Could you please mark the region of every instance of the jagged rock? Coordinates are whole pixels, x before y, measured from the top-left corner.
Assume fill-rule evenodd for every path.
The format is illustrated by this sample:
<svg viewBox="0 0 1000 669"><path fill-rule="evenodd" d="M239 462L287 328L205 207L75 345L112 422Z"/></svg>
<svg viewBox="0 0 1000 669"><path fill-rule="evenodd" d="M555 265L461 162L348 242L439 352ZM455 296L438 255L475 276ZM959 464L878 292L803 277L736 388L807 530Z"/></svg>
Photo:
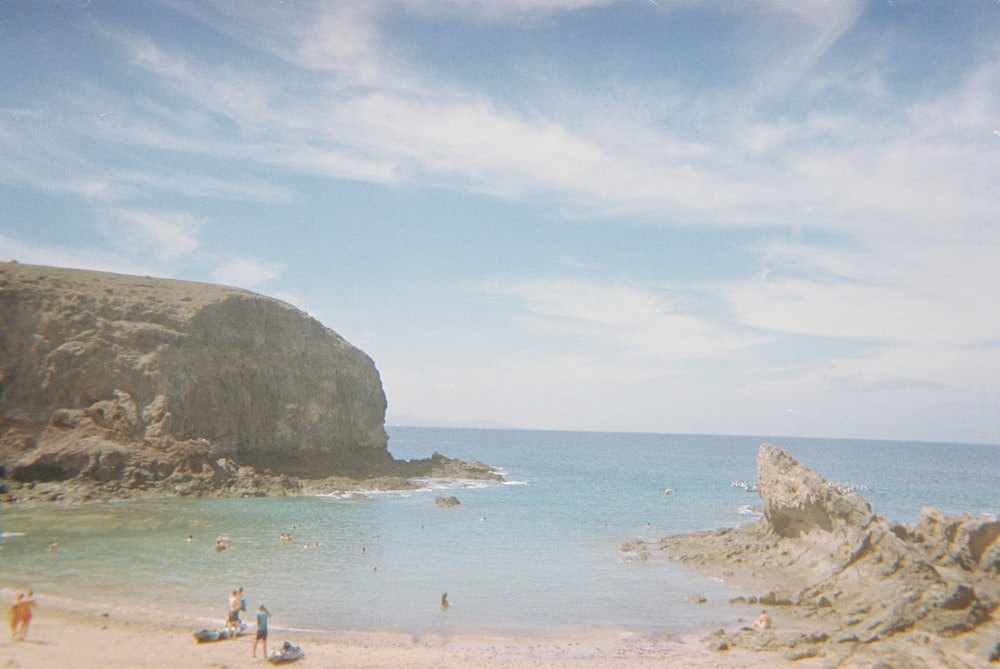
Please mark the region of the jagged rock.
<svg viewBox="0 0 1000 669"><path fill-rule="evenodd" d="M913 529L892 524L875 514L864 499L826 481L777 447L763 444L758 453L759 493L764 503L764 518L747 526L705 534L663 538L659 546L673 558L745 581L749 578L763 586L763 594L746 596L740 601L758 603L788 611L789 621L808 619L815 628L807 639L777 626L765 636L745 630L727 637L728 646L778 650L788 657L827 656L839 666L870 666L870 658L895 657L904 666L966 667L969 656L984 660L1000 629L994 615L1000 605L1000 586L996 577L1000 552L1000 518L947 518L935 509L925 509Z"/></svg>
<svg viewBox="0 0 1000 669"><path fill-rule="evenodd" d="M439 496L434 499L436 506L443 508L451 508L456 507L461 505L461 502L454 496L443 497Z"/></svg>
<svg viewBox="0 0 1000 669"><path fill-rule="evenodd" d="M819 530L830 533L865 529L875 518L870 506L861 497L843 494L838 487L829 484L821 477L799 463L784 451L774 446L766 444L760 447L757 463L759 480L758 487L759 493L764 502L764 514L774 533L781 537L796 537L814 530Z"/></svg>
<svg viewBox="0 0 1000 669"><path fill-rule="evenodd" d="M911 531L906 528L898 528L896 532L917 544L923 545L934 560L941 562L951 562L964 569L988 571L995 574L1000 572L1000 543L996 542L1000 534L1000 518L972 518L971 516L945 517L938 509L926 508L921 511L917 526Z"/></svg>
<svg viewBox="0 0 1000 669"><path fill-rule="evenodd" d="M0 467L13 482L82 480L102 484L115 480L135 489L180 472L209 481L223 477L212 465L222 457L258 471L314 478L336 475L363 477L394 467L383 426L386 402L379 376L371 359L326 327L290 305L243 290L213 285L10 263L0 264ZM187 481L180 489L200 488Z"/></svg>

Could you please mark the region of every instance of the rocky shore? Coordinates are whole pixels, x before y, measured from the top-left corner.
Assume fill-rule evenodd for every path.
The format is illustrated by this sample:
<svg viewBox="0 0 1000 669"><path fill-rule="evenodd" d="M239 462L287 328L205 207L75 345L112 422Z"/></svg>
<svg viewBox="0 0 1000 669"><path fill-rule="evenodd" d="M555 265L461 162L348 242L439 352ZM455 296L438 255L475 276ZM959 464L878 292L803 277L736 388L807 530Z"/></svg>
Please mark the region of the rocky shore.
<svg viewBox="0 0 1000 669"><path fill-rule="evenodd" d="M381 470L363 478L336 476L321 478L303 478L267 471L263 472L225 460L219 460L195 475L189 472L175 473L161 479L113 479L102 482L85 475L62 481L19 481L0 478L0 503L50 502L79 503L164 497L216 497L241 498L364 493L372 491L409 490L421 488L423 479L481 480L502 482L504 478L487 465L476 462L469 463L435 454L429 458L405 461L394 461Z"/></svg>
<svg viewBox="0 0 1000 669"><path fill-rule="evenodd" d="M763 501L763 519L742 528L664 538L650 550L661 550L671 559L722 578L748 593L733 601L734 606L746 605L749 620L766 608L775 623L762 631L747 624L736 630L720 630L706 640L715 650L741 649L775 651L788 659L820 658L825 666L924 669L984 667L992 665L1000 643L1000 623L996 620L1000 600L1000 518L946 517L936 509L925 509L914 527L889 522L877 515L861 496L840 490L778 448L764 444L758 454L759 493ZM642 547L630 545L628 551L642 551Z"/></svg>

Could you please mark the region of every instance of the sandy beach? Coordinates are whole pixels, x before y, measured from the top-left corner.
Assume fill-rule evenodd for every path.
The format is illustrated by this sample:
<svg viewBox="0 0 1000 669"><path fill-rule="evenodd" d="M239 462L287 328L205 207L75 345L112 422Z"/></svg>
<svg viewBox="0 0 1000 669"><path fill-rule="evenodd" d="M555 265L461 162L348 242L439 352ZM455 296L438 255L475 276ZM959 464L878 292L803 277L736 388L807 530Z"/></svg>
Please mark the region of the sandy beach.
<svg viewBox="0 0 1000 669"><path fill-rule="evenodd" d="M622 632L605 632L580 638L511 638L467 636L444 638L434 635L417 638L403 634L381 634L338 631L307 632L282 630L277 615L268 642L274 647L286 640L301 646L307 655L298 666L326 667L435 669L481 667L590 668L598 667L635 668L670 666L704 668L820 667L819 660L789 661L773 654L741 650L711 651L702 640L705 635L651 638ZM251 657L253 633L227 642L197 643L191 634L200 623L94 602L80 603L50 598L36 593L39 605L25 641L11 641L5 632L0 648L3 666L24 669L71 667L78 669L126 669L170 667L236 669L270 664ZM11 591L3 591L8 600L13 600Z"/></svg>

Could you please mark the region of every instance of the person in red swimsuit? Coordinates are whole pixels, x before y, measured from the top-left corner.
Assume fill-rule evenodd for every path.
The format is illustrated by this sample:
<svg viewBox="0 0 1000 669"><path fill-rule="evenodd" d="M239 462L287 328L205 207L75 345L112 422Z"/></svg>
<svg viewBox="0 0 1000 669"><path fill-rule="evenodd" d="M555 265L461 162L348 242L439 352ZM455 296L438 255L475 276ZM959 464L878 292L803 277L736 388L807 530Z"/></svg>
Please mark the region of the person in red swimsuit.
<svg viewBox="0 0 1000 669"><path fill-rule="evenodd" d="M23 641L26 637L32 616L32 610L37 604L35 601L33 592L29 592L27 596L19 595L14 605L11 609L11 622L12 640L16 632L17 639Z"/></svg>

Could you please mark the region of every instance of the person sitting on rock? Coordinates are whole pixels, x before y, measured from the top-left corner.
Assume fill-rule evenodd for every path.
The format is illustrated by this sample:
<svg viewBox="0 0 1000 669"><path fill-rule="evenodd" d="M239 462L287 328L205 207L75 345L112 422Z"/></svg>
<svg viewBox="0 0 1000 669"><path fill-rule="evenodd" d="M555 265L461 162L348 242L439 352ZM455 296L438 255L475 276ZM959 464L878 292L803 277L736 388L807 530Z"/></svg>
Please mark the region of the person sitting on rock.
<svg viewBox="0 0 1000 669"><path fill-rule="evenodd" d="M763 631L770 628L772 625L772 620L769 614L764 609L752 625L757 631Z"/></svg>

